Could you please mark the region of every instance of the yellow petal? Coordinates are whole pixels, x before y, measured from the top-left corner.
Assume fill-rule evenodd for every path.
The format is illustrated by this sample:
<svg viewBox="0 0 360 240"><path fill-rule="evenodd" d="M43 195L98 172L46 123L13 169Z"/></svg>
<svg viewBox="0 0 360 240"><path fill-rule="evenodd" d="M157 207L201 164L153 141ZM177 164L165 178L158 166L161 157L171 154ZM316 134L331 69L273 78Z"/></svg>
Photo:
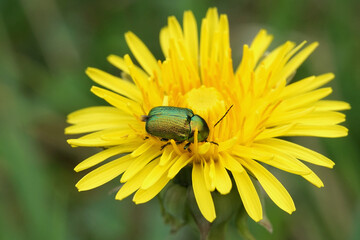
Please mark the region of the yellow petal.
<svg viewBox="0 0 360 240"><path fill-rule="evenodd" d="M281 74L280 78L286 78L296 70L308 57L316 48L318 45L318 43L316 41L308 46L291 59L284 67L282 70L282 76Z"/></svg>
<svg viewBox="0 0 360 240"><path fill-rule="evenodd" d="M206 14L206 15L205 19L207 20L209 24L208 27L210 40L212 40L214 34L218 27L219 18L217 8L209 8Z"/></svg>
<svg viewBox="0 0 360 240"><path fill-rule="evenodd" d="M304 178L316 186L321 187L323 186L323 184L319 177L309 168L306 165L299 161L293 156L292 156L290 151L287 151L283 149L279 149L274 146L271 142L272 141L262 141L266 143L261 146L264 147L268 147L264 149L266 149L271 151L275 154L274 159L279 158L283 158L279 162L284 164L282 165L289 165L288 163L290 160L290 165L299 166L299 170L295 169L294 171L288 171L300 175ZM287 168L281 165L272 163L275 161L270 161L268 162L264 162L266 163L273 166L278 168L284 170L283 168Z"/></svg>
<svg viewBox="0 0 360 240"><path fill-rule="evenodd" d="M115 120L106 120L93 122L87 123L82 123L70 126L66 128L65 129L65 134L77 134L91 132L107 129L118 128L116 129L121 129L121 128L125 129L129 128L128 122L123 120L124 121L117 119ZM137 124L137 122L133 122L133 124Z"/></svg>
<svg viewBox="0 0 360 240"><path fill-rule="evenodd" d="M308 41L304 41L302 42L295 47L288 53L286 55L284 59L287 61L285 62L288 62L290 58L294 56L294 54L298 52L307 42ZM295 72L294 70L293 72Z"/></svg>
<svg viewBox="0 0 360 240"><path fill-rule="evenodd" d="M312 173L307 175L303 175L302 177L311 183L319 188L324 187L324 185L320 178L313 172Z"/></svg>
<svg viewBox="0 0 360 240"><path fill-rule="evenodd" d="M289 52L294 48L295 44L295 43L288 41L287 42L280 46L275 49L265 56L263 60L261 61L259 66L263 65L267 68L271 69L274 73L271 75L278 75L279 68L281 70L284 63L284 58L288 52ZM256 69L259 70L259 69L260 68Z"/></svg>
<svg viewBox="0 0 360 240"><path fill-rule="evenodd" d="M255 139L257 141L263 139L271 138L280 136L284 136L287 133L293 128L295 124L286 124L288 125L277 126L279 127L268 128L261 132Z"/></svg>
<svg viewBox="0 0 360 240"><path fill-rule="evenodd" d="M105 130L101 130L101 131L88 134L77 139L68 139L67 141L70 145L75 146L97 147L104 147L117 145L121 144L125 142L129 142L129 140L128 136L134 133L132 129L124 129L117 131L115 130L117 129L107 129ZM103 135L114 133L112 132L117 132L118 139L114 140L107 140L102 138ZM136 138L137 140L141 140L142 139Z"/></svg>
<svg viewBox="0 0 360 240"><path fill-rule="evenodd" d="M244 171L240 173L238 172L233 172L233 176L240 196L243 203L245 209L249 215L253 220L257 222L261 220L263 217L262 208L260 200L255 188L250 178L246 172L247 171Z"/></svg>
<svg viewBox="0 0 360 240"><path fill-rule="evenodd" d="M222 71L221 75L220 75L222 79L230 79L232 78L234 74L232 61L231 56L231 52L229 34L229 25L227 15L223 14L220 15L219 28L218 33L215 33L218 35L219 41L218 46L219 44L219 64L221 67Z"/></svg>
<svg viewBox="0 0 360 240"><path fill-rule="evenodd" d="M130 144L123 144L125 145L121 145L114 147L109 148L91 156L83 161L77 165L74 169L77 172L87 169L94 166L99 163L113 156L133 151L138 145Z"/></svg>
<svg viewBox="0 0 360 240"><path fill-rule="evenodd" d="M144 88L148 88L150 83L149 80L150 76L142 74L142 70L134 64L131 58L127 53L124 57L125 64L126 64L128 68L130 73L129 74L131 75L132 79L138 87L140 90L144 90ZM144 100L146 100L145 98Z"/></svg>
<svg viewBox="0 0 360 240"><path fill-rule="evenodd" d="M290 214L295 210L295 206L293 201L291 197L282 184L267 170L264 167L252 160L245 160L239 159L241 162L241 164L251 171L258 180L271 199L276 204L282 209Z"/></svg>
<svg viewBox="0 0 360 240"><path fill-rule="evenodd" d="M249 73L254 69L252 69L255 64L253 51L249 49L248 45L244 44L243 47L243 55L240 63L237 70L236 71L236 75L241 76L242 83L247 90L249 83L248 84L249 77ZM248 75L247 76L247 77L244 76Z"/></svg>
<svg viewBox="0 0 360 240"><path fill-rule="evenodd" d="M111 55L108 56L107 59L110 63L124 72L128 74L130 73L128 68L123 58L119 56L111 54Z"/></svg>
<svg viewBox="0 0 360 240"><path fill-rule="evenodd" d="M177 156L176 158L168 162L164 165L159 165L155 166L149 174L144 180L142 186L141 184L141 189L143 189L145 190L150 188L155 184L163 177L167 179L171 179L167 177L168 169L173 165L176 160Z"/></svg>
<svg viewBox="0 0 360 240"><path fill-rule="evenodd" d="M171 179L166 176L166 174L163 174L158 181L150 187L145 190L143 189L139 189L134 196L133 201L137 204L139 204L144 203L149 201L157 195L165 186Z"/></svg>
<svg viewBox="0 0 360 240"><path fill-rule="evenodd" d="M221 152L223 153L219 154L220 160L226 168L232 172L236 172L240 173L244 171L244 169L240 163L234 157L229 154L225 152Z"/></svg>
<svg viewBox="0 0 360 240"><path fill-rule="evenodd" d="M286 111L302 107L306 107L306 106L315 102L331 94L332 90L329 86L328 88L324 88L318 89L313 91L298 95L294 97L287 99L283 101L282 102L275 111Z"/></svg>
<svg viewBox="0 0 360 240"><path fill-rule="evenodd" d="M328 74L323 74L319 76L315 77L316 76L311 76L304 79L300 80L285 87L285 88L281 96L284 98L288 98L294 96L313 90L318 88L332 80L334 78L334 74L330 73L326 73Z"/></svg>
<svg viewBox="0 0 360 240"><path fill-rule="evenodd" d="M159 75L160 71L160 69L155 58L146 46L135 34L131 32L126 32L125 37L126 41L131 51L137 60L146 72L151 76L155 73Z"/></svg>
<svg viewBox="0 0 360 240"><path fill-rule="evenodd" d="M109 55L107 58L107 59L110 63L124 72L128 74L130 74L130 71L126 62L122 57L115 55ZM147 72L146 74L140 67L136 66L137 72L144 78L148 78Z"/></svg>
<svg viewBox="0 0 360 240"><path fill-rule="evenodd" d="M143 112L139 104L127 98L121 96L113 92L94 86L91 89L92 92L99 97L102 98L112 105L123 111L128 113L129 114L134 114L134 113L139 115L143 114Z"/></svg>
<svg viewBox="0 0 360 240"><path fill-rule="evenodd" d="M121 200L132 194L134 192L139 189L144 180L153 168L159 163L159 159L154 159L156 160L152 161L148 164L137 174L126 182L120 189L116 195L115 199L120 200Z"/></svg>
<svg viewBox="0 0 360 240"><path fill-rule="evenodd" d="M173 156L174 150L170 147L166 147L163 152L161 156L159 165L165 165L169 160L174 158Z"/></svg>
<svg viewBox="0 0 360 240"><path fill-rule="evenodd" d="M124 174L122 176L120 181L122 182L126 182L127 181L144 168L148 163L161 154L161 153L160 149L156 148L150 148L149 150L145 152L141 155L134 159L131 164L126 170Z"/></svg>
<svg viewBox="0 0 360 240"><path fill-rule="evenodd" d="M209 161L204 161L206 160L202 158L202 160L200 160L204 163L203 166L203 175L205 182L205 186L207 189L207 190L211 192L215 190L215 182L214 180L215 176L215 172L213 160L208 162Z"/></svg>
<svg viewBox="0 0 360 240"><path fill-rule="evenodd" d="M294 120L294 122L306 125L334 125L345 121L345 114L340 113L338 112L322 111L320 112L314 112L310 113L298 118L299 119Z"/></svg>
<svg viewBox="0 0 360 240"><path fill-rule="evenodd" d="M200 145L199 144L198 150L198 154L202 155L207 153L210 150L211 144L210 142L206 142L204 143ZM196 149L195 151L194 149L194 155L195 153Z"/></svg>
<svg viewBox="0 0 360 240"><path fill-rule="evenodd" d="M199 45L198 38L197 24L193 13L190 11L185 11L183 20L184 36L185 44L188 50L190 55L194 62L195 63L199 62L198 61L198 43Z"/></svg>
<svg viewBox="0 0 360 240"><path fill-rule="evenodd" d="M288 141L283 140L274 138L270 139L266 139L259 141L259 143L266 144L270 146L272 146L276 148L280 151L285 152L292 155L297 158L308 162L314 164L326 167L331 168L334 166L334 162L329 159L326 157L316 152L309 149Z"/></svg>
<svg viewBox="0 0 360 240"><path fill-rule="evenodd" d="M136 101L137 102L142 102L142 98L141 93L137 87L134 84L117 77L95 68L87 68L86 73L92 80L101 85L107 88L127 97Z"/></svg>
<svg viewBox="0 0 360 240"><path fill-rule="evenodd" d="M182 41L183 39L183 35L181 27L178 21L177 20L174 16L170 16L169 18L168 16L168 28L170 36L170 38L174 38L176 42L177 41L179 40Z"/></svg>
<svg viewBox="0 0 360 240"><path fill-rule="evenodd" d="M235 158L239 157L244 159L248 158L253 159L261 159L265 161L269 161L273 159L273 154L267 153L269 152L259 151L251 146L246 146L238 145L234 147L231 153L232 153L233 157Z"/></svg>
<svg viewBox="0 0 360 240"><path fill-rule="evenodd" d="M209 42L208 31L207 27L208 23L205 18L204 20L203 18L201 26L200 41L200 56L199 60L200 60L201 79L205 79L205 67L202 66L206 66L209 53L209 47L210 43Z"/></svg>
<svg viewBox="0 0 360 240"><path fill-rule="evenodd" d="M284 134L284 136L308 136L323 137L334 138L347 136L348 132L348 130L346 127L338 125L319 126L317 125L302 125L298 124Z"/></svg>
<svg viewBox="0 0 360 240"><path fill-rule="evenodd" d="M345 102L341 101L327 100L323 100L316 102L313 106L315 107L317 111L336 111L347 110L351 108L349 104Z"/></svg>
<svg viewBox="0 0 360 240"><path fill-rule="evenodd" d="M192 182L194 194L197 204L199 207L200 211L207 221L212 222L213 222L216 217L215 209L212 197L210 191L209 191L204 187L205 185L204 173L203 169L202 164L198 163L194 163L193 165L192 176Z"/></svg>
<svg viewBox="0 0 360 240"><path fill-rule="evenodd" d="M167 58L169 57L169 42L170 44L169 37L170 39L169 33L169 29L166 27L165 27L161 29L160 34L160 45L163 53L166 59Z"/></svg>
<svg viewBox="0 0 360 240"><path fill-rule="evenodd" d="M294 122L298 119L306 115L307 115L315 110L315 107L308 107L304 108L298 108L294 110L288 111L280 112L276 114L272 114L266 123L266 125L267 127L283 125L288 125L289 127L289 124Z"/></svg>
<svg viewBox="0 0 360 240"><path fill-rule="evenodd" d="M137 157L141 155L154 145L154 142L150 141L146 141L134 151L131 154L132 157Z"/></svg>
<svg viewBox="0 0 360 240"><path fill-rule="evenodd" d="M132 79L138 87L142 93L143 97L143 106L142 106L146 113L154 106L160 106L162 102L163 98L161 96L162 91L163 91L159 86L159 85L154 83L154 80L157 79L156 77L160 78L161 78L161 74L159 73L158 72L155 78L149 77L145 77L142 73L137 66L135 66L131 59L129 55L125 55L124 59L126 63L128 66Z"/></svg>
<svg viewBox="0 0 360 240"><path fill-rule="evenodd" d="M208 64L208 60L211 56L215 49L212 47L215 47L213 41L215 39L214 34L215 30L216 32L218 28L218 23L219 19L217 9L215 8L209 8L207 12L206 16L203 20L201 25L200 40L200 57L201 75L202 79L206 79L205 66L209 65ZM217 59L213 59L214 61Z"/></svg>
<svg viewBox="0 0 360 240"><path fill-rule="evenodd" d="M294 157L290 155L283 151L278 150L271 145L255 143L252 146L254 150L264 154L272 155L274 157L271 159L256 159L267 164L288 172L295 174L302 175L310 174L310 170L308 169L306 165L305 165Z"/></svg>
<svg viewBox="0 0 360 240"><path fill-rule="evenodd" d="M219 145L218 151L221 152L226 151L230 149L236 144L237 144L238 140L238 137L234 137L232 138L231 138L223 142L220 142Z"/></svg>
<svg viewBox="0 0 360 240"><path fill-rule="evenodd" d="M176 161L169 170L168 173L168 177L170 178L174 178L177 174L177 173L194 159L194 156L191 156L191 157L185 154L182 154Z"/></svg>
<svg viewBox="0 0 360 240"><path fill-rule="evenodd" d="M266 50L270 44L273 38L273 36L267 34L266 30L262 29L261 29L252 42L250 46L250 49L253 50L254 55L254 59L255 63L255 65L258 61L263 55Z"/></svg>
<svg viewBox="0 0 360 240"><path fill-rule="evenodd" d="M221 161L215 161L215 186L218 191L222 194L228 194L230 191L232 187L232 183L228 173L222 164Z"/></svg>
<svg viewBox="0 0 360 240"><path fill-rule="evenodd" d="M127 114L114 107L110 106L93 106L95 107L90 107L81 109L73 112L67 116L67 122L71 124L77 124L87 122L94 122L106 120L111 119L127 120L134 119L133 116Z"/></svg>
<svg viewBox="0 0 360 240"><path fill-rule="evenodd" d="M107 141L111 142L111 141L115 142L120 141L118 142L123 142L125 139L128 142L134 141L140 143L141 145L144 141L142 137L138 137L140 136L136 133L135 132L134 128L130 123L128 129L116 129L105 132L106 130L101 131L104 132L100 137L101 140Z"/></svg>
<svg viewBox="0 0 360 240"><path fill-rule="evenodd" d="M130 164L132 160L131 156L127 155L112 161L92 171L83 177L76 185L79 191L83 191L92 189L102 185L108 182L123 173Z"/></svg>

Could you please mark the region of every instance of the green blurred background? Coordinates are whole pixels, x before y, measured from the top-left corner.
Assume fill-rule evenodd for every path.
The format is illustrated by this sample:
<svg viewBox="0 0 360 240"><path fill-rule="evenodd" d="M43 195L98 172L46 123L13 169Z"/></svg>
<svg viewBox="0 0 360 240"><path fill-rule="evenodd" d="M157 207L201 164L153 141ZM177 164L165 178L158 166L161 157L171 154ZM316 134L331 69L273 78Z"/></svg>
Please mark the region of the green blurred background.
<svg viewBox="0 0 360 240"><path fill-rule="evenodd" d="M135 206L129 198L120 202L114 199L114 189L118 184L118 179L100 188L87 192L78 193L74 186L84 173L74 173L73 167L97 150L82 148L73 149L67 145L64 133L66 115L72 111L88 106L105 104L89 92L92 83L84 73L86 67L93 66L115 74L120 73L105 60L109 54L123 55L129 53L123 34L130 29L142 39L158 58L162 59L158 38L160 28L166 24L168 15L175 15L181 22L183 10L193 10L199 25L209 6L217 6L220 13L228 14L231 30L231 45L233 49L234 62L238 63L241 56L242 44L249 43L259 29L264 28L275 36L271 49L289 39L298 43L304 40L320 42L320 46L298 72L295 80L308 75L334 72L337 78L330 84L334 89L331 99L344 100L351 103L353 109L346 112L348 121L344 124L350 129L348 138L337 139L298 138L294 140L330 157L337 164L333 170L317 167L312 167L324 181L325 187L318 189L296 176L271 169L293 196L298 211L290 215L277 208L270 200L266 200L266 209L275 231L271 234L250 220L250 229L257 239L360 239L360 153L359 149L360 137L360 32L359 1L322 0L314 1L283 0L275 1L261 0L229 1L191 0L179 1L158 0L148 1L124 0L113 1L57 0L0 0L0 239L186 239L198 239L196 231L186 227L172 236L169 227L163 223L157 198L144 205ZM228 239L240 239L234 228L229 228Z"/></svg>

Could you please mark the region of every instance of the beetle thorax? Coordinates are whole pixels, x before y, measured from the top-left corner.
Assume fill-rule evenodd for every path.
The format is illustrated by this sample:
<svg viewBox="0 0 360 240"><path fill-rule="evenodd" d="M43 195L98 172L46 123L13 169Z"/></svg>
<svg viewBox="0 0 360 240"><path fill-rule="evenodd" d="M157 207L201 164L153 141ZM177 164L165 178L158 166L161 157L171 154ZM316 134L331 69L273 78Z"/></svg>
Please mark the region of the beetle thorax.
<svg viewBox="0 0 360 240"><path fill-rule="evenodd" d="M209 134L209 128L205 120L198 115L194 115L191 119L190 125L191 129L191 136L192 136L190 140L192 139L196 128L197 130L198 128L198 141L201 142L206 141Z"/></svg>

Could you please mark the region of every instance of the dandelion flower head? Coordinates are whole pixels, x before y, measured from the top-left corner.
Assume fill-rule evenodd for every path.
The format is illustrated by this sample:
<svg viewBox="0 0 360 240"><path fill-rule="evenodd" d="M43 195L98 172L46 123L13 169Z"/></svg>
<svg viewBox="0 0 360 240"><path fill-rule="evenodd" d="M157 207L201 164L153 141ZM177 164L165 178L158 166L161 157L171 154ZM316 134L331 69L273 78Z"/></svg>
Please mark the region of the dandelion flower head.
<svg viewBox="0 0 360 240"><path fill-rule="evenodd" d="M89 68L85 71L91 79L103 87L93 86L90 91L107 102L109 106L95 106L79 110L69 114L68 121L71 125L65 129L66 134L86 134L78 138L69 139L68 143L73 146L95 147L104 148L100 152L88 158L75 167L75 171L80 171L96 166L75 185L81 191L92 189L104 184L119 176L122 185L115 198L120 200L134 193L133 201L138 204L152 200L184 167L191 167L191 184L197 204L203 216L211 223L217 217L211 193L216 191L223 195L227 194L235 187L246 211L256 222L263 218L262 206L253 181L258 181L272 201L286 212L291 213L296 209L293 200L279 180L266 169L268 165L300 176L319 188L323 186L322 181L305 163L332 168L334 164L330 159L314 151L283 139L286 136L342 137L347 135L347 129L339 124L345 120L345 115L337 111L348 109L349 105L342 101L322 100L332 92L331 87L321 87L334 78L332 73L310 76L292 83L288 82L298 68L317 47L318 43L298 44L288 41L267 53L273 37L261 29L249 46L244 44L242 58L239 64L233 64L229 39L229 28L227 15L218 15L217 8L210 8L202 21L199 29L191 11L185 11L182 27L175 17L169 17L167 26L160 30L160 43L165 60L157 60L143 42L132 31L125 34L126 41L138 64L128 55L122 56L109 55L108 61L123 72L120 78L95 68ZM186 141L179 143L170 138L164 149L166 142L146 132L143 117L155 106L170 106L190 109L205 120L209 128L208 142L197 141L197 128L194 134L194 142L185 150ZM215 128L215 124L231 106L233 107Z"/></svg>

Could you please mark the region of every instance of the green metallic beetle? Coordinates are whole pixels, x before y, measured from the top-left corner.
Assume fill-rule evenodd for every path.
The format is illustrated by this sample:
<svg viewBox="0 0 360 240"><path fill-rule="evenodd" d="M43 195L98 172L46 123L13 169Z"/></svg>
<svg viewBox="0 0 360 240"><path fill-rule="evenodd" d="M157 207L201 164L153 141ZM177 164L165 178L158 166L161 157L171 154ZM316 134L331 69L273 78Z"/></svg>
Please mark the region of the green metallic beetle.
<svg viewBox="0 0 360 240"><path fill-rule="evenodd" d="M159 106L151 109L147 116L143 116L142 121L146 122L145 130L151 135L161 138L161 140L166 141L172 139L179 143L186 141L189 141L184 147L186 150L194 141L194 137L195 129L198 128L198 142L206 142L209 135L209 128L206 122L203 118L198 115L194 114L192 110L187 108L174 107L168 106ZM231 106L227 111L223 117L213 126L215 126L222 120L231 108ZM168 143L164 145L163 144L162 149L166 146L171 143ZM219 144L212 142L210 142L217 145Z"/></svg>

